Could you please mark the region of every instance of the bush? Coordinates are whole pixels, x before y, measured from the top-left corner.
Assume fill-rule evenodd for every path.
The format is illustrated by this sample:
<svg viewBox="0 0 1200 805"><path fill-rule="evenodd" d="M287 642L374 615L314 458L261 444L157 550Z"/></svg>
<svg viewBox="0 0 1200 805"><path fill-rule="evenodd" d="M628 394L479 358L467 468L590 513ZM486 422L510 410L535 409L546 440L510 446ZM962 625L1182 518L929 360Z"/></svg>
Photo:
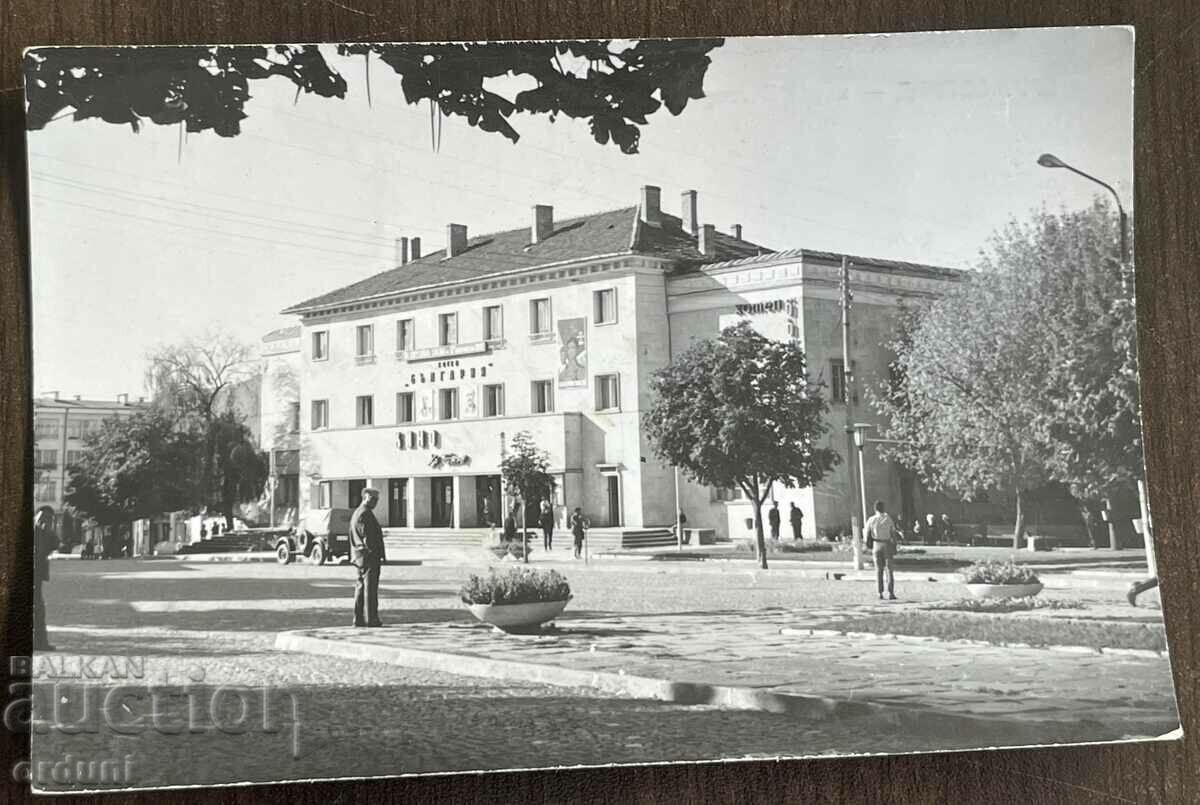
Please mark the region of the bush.
<svg viewBox="0 0 1200 805"><path fill-rule="evenodd" d="M1040 581L1033 569L1023 565L1018 565L1010 560L1005 562L995 561L984 561L978 562L960 571L963 582L967 584L989 584L993 585L1016 584L1035 584Z"/></svg>
<svg viewBox="0 0 1200 805"><path fill-rule="evenodd" d="M460 599L467 604L495 604L500 605L534 603L568 600L571 595L569 584L563 575L556 571L524 567L515 567L499 571L492 569L486 577L472 574L460 590Z"/></svg>

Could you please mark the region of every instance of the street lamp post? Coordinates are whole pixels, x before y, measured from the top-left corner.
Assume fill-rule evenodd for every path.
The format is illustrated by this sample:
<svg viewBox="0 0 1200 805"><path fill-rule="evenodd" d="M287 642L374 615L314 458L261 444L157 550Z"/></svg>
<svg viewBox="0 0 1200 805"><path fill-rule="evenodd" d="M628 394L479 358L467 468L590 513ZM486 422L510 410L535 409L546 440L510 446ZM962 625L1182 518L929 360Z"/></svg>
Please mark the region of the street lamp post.
<svg viewBox="0 0 1200 805"><path fill-rule="evenodd" d="M854 442L857 449L859 484L862 520L865 526L868 516L868 509L864 465L864 455L866 441L865 430L875 427L871 424L855 423L854 427Z"/></svg>
<svg viewBox="0 0 1200 805"><path fill-rule="evenodd" d="M1044 153L1038 157L1037 162L1041 167L1066 169L1106 189L1113 197L1119 213L1120 241L1119 263L1121 273L1122 289L1131 305L1135 304L1130 267L1130 257L1128 243L1128 218L1119 195L1111 185L1065 162L1053 154ZM1150 523L1144 490L1144 480L1138 479L1139 504L1144 545L1149 569L1152 575L1156 573ZM1114 524L1110 522L1110 544L1116 548L1115 534L1112 529ZM1131 344L1126 344L1126 350L1129 358L1133 359L1133 349ZM1138 403L1138 420L1140 425L1140 403Z"/></svg>

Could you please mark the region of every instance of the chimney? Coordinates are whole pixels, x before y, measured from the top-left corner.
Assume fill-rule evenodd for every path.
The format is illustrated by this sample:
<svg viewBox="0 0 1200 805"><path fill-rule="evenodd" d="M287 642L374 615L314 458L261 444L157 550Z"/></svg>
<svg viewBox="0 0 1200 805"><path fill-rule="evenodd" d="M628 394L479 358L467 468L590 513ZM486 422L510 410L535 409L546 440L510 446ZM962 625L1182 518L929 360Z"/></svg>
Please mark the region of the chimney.
<svg viewBox="0 0 1200 805"><path fill-rule="evenodd" d="M414 261L420 259L421 255L421 238L417 237L413 237L410 241L410 245L411 259Z"/></svg>
<svg viewBox="0 0 1200 805"><path fill-rule="evenodd" d="M698 242L698 249L705 257L712 257L715 253L715 227L711 224L705 224L700 228Z"/></svg>
<svg viewBox="0 0 1200 805"><path fill-rule="evenodd" d="M738 240L742 240L742 230L743 228L741 224L734 224L731 228L731 233L734 238Z"/></svg>
<svg viewBox="0 0 1200 805"><path fill-rule="evenodd" d="M117 394L117 401L123 405L128 405L128 393Z"/></svg>
<svg viewBox="0 0 1200 805"><path fill-rule="evenodd" d="M642 187L641 212L641 220L646 224L653 226L660 226L660 204L661 190L658 186L646 185Z"/></svg>
<svg viewBox="0 0 1200 805"><path fill-rule="evenodd" d="M406 265L409 260L409 239L406 237L402 237L395 240L396 248L396 253L395 260L398 265Z"/></svg>
<svg viewBox="0 0 1200 805"><path fill-rule="evenodd" d="M553 207L548 205L536 205L532 208L533 212L533 219L531 233L531 243L540 243L549 237L553 232Z"/></svg>
<svg viewBox="0 0 1200 805"><path fill-rule="evenodd" d="M699 224L697 214L697 191L693 190L689 190L682 193L682 201L681 224L684 231L693 236L697 235Z"/></svg>
<svg viewBox="0 0 1200 805"><path fill-rule="evenodd" d="M465 251L467 244L467 229L466 225L452 223L447 225L446 250L446 258L450 258L458 255Z"/></svg>

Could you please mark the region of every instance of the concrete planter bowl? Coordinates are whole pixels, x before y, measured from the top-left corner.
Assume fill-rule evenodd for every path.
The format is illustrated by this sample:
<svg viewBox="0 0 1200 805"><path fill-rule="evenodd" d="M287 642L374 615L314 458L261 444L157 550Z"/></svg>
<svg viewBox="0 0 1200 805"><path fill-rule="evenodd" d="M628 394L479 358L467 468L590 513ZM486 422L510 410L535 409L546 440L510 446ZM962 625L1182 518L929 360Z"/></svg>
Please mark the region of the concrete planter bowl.
<svg viewBox="0 0 1200 805"><path fill-rule="evenodd" d="M965 584L972 598L979 599L1017 598L1037 595L1043 588L1043 584L1039 582L1028 584Z"/></svg>
<svg viewBox="0 0 1200 805"><path fill-rule="evenodd" d="M570 598L563 600L504 605L486 604L468 604L467 608L479 621L495 626L506 632L519 633L537 631L541 625L553 620L564 610Z"/></svg>

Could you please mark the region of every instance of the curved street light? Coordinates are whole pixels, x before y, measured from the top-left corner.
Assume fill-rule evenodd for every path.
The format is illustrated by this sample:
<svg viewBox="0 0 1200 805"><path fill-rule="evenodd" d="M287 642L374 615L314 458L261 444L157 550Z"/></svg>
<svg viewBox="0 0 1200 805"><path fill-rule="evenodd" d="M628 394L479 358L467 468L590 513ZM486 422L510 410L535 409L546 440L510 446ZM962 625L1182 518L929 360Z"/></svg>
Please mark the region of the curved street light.
<svg viewBox="0 0 1200 805"><path fill-rule="evenodd" d="M1108 190L1112 195L1118 208L1120 224L1120 259L1123 267L1128 264L1129 258L1127 241L1128 219L1118 194L1112 186L1101 180L1076 168L1050 153L1044 153L1038 157L1037 162L1040 166L1048 168L1062 168L1070 171Z"/></svg>

